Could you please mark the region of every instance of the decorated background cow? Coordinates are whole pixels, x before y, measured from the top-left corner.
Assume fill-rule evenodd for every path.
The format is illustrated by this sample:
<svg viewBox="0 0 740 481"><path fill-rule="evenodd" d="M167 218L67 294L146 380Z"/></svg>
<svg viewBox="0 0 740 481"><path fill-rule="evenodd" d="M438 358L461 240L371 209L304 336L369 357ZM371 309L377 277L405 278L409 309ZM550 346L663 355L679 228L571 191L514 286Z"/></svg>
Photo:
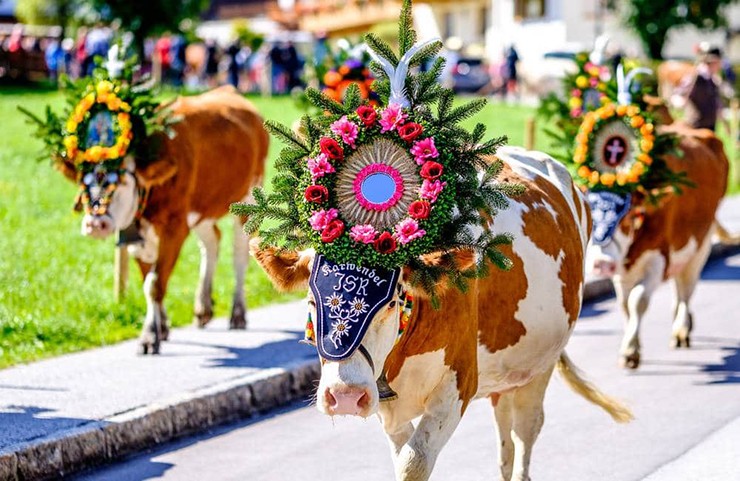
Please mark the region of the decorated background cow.
<svg viewBox="0 0 740 481"><path fill-rule="evenodd" d="M309 97L333 115L302 119L302 139L275 125L272 129L291 143L283 153L272 195L257 194L256 204L235 206L233 212L250 215L248 229L256 228L264 218L275 217L281 227L262 230L263 242L253 239L250 251L279 289L309 289L306 340L315 343L323 366L316 396L318 409L328 415L370 416L378 413L390 442L397 480L428 480L438 455L473 399L488 398L494 407L500 438L499 462L502 479L528 480L530 456L544 419L543 396L555 365L574 389L621 421L629 420L630 412L583 380L563 351L580 311L590 219L588 208L565 168L543 154L516 149L499 149L499 160L491 155L501 140L481 142L485 129L479 125L472 134L456 124L483 106L481 101L453 109L452 96L435 82L443 62L436 61L430 71L407 77L407 68L438 52L440 41L413 45L409 2L404 2L400 27L401 59L374 36L366 37L376 61L377 91L386 93L383 108L361 103L358 89L349 88L344 105L332 102L309 90ZM434 115L427 106L435 100L439 107ZM411 421L421 416L416 428Z"/></svg>
<svg viewBox="0 0 740 481"><path fill-rule="evenodd" d="M629 91L631 74L625 77L620 69L618 100L586 115L580 127L573 156L577 180L589 188L588 198L592 211L594 226L588 258L588 269L596 275L610 277L613 281L618 300L628 319L620 350L622 365L636 369L640 362L639 327L652 293L664 280L673 279L677 297L673 315L672 342L675 347L689 347L693 321L689 306L690 299L710 251L712 235L716 229L715 214L727 186L728 162L721 142L711 131L692 129L680 124L656 126L671 119L665 108L648 108L649 112L634 104Z"/></svg>
<svg viewBox="0 0 740 481"><path fill-rule="evenodd" d="M88 82L77 86L73 93L79 100L64 123L48 111L46 123L37 119L56 166L67 178L80 185L75 208L85 212L81 227L82 235L103 239L120 230L140 241L130 246L143 274L147 311L140 340L143 353L159 353L160 341L168 339L168 321L163 303L169 279L184 241L191 230L198 236L201 254L200 278L195 298L195 319L203 327L213 316L211 293L220 236L216 221L227 213L230 203L247 200L254 186L261 184L269 139L256 108L232 88L222 88L193 97L181 97L164 109L143 91L130 83L130 72L121 81L112 64L118 61L115 54L109 60L108 76L101 71ZM248 241L242 230L244 218L235 220L234 263L236 282L230 321L230 328L245 329L247 320L243 285L248 256Z"/></svg>

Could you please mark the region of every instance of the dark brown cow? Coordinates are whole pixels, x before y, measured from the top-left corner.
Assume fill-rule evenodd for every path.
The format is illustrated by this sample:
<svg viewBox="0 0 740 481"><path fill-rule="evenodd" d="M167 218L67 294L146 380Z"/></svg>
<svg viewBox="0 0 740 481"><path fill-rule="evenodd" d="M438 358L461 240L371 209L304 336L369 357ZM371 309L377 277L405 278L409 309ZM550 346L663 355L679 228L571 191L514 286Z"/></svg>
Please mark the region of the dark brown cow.
<svg viewBox="0 0 740 481"><path fill-rule="evenodd" d="M493 405L499 432L499 464L501 480L528 480L531 452L544 421L543 398L555 366L571 387L621 421L629 420L630 412L583 381L564 351L580 311L584 278L584 257L591 225L589 211L564 166L541 153L508 147L499 149L497 155L505 164L501 179L526 185L526 193L512 200L508 208L499 212L489 227L493 233L511 232L515 239L504 251L514 264L509 273L492 268L488 277L474 281L466 293L451 288L441 293L441 309L436 310L423 292L416 292L408 281L412 272L404 270L392 298L374 316L361 344L363 348L341 361L323 360L317 395L317 408L328 416L349 414L365 417L378 413L392 448L396 475L398 481L420 481L428 479L436 460L472 400L487 397ZM252 253L279 289L306 288L313 263L312 252L279 252L271 248L261 249L256 239L251 242ZM403 291L411 291L416 295L407 329L398 340L399 314L404 305ZM384 373L390 385L399 398L381 403L376 380ZM316 297L309 291L309 311L315 320L317 303L327 303L337 292L330 291ZM471 265L475 260L471 252L457 252L457 265ZM444 266L444 258L430 253L422 260Z"/></svg>
<svg viewBox="0 0 740 481"><path fill-rule="evenodd" d="M148 162L128 157L124 163L125 167L106 213L102 215L87 213L82 222L82 233L96 238L104 238L135 223L138 207L144 206L137 225L145 243L132 249L144 277L144 292L147 302L147 312L140 340L144 352L158 353L160 341L168 336L167 318L163 304L168 282L183 244L190 230L194 231L199 239L201 254L200 278L195 298L195 317L200 326L205 325L213 315L211 292L220 236L216 221L227 213L230 203L247 200L254 187L262 183L269 139L261 118L254 106L230 87L223 87L195 97L181 97L172 106L173 114L182 119L174 125L175 137L161 136L158 158ZM248 241L242 231L243 219L235 219L234 262L236 282L230 321L230 328L242 329L246 327L246 306L243 287L248 255ZM61 164L61 171L74 180L86 182L91 193L90 203L98 202L106 184L105 176L90 176L85 180L69 165Z"/></svg>
<svg viewBox="0 0 740 481"><path fill-rule="evenodd" d="M602 246L591 245L589 251L589 264L595 274L612 277L619 302L628 318L620 352L622 363L628 368L638 368L640 360L640 344L638 335L641 321L653 292L664 280L673 279L677 295L672 331L673 342L676 347L689 347L689 336L693 321L689 306L689 301L710 251L712 234L727 234L715 221L716 211L726 189L729 164L721 141L709 130L691 128L679 123L660 127L659 131L674 133L679 137L682 157L668 156L665 161L674 172L685 172L695 187L685 187L682 195L668 194L656 205L647 204L641 194L633 194L630 209L621 220L611 240ZM664 108L659 113L669 121L670 117Z"/></svg>

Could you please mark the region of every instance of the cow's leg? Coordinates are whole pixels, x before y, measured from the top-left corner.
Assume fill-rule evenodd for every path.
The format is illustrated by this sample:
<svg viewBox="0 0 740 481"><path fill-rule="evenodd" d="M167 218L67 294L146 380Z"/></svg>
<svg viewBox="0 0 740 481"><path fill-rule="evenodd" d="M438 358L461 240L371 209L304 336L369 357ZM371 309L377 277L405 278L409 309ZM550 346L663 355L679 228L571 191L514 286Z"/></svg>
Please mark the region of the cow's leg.
<svg viewBox="0 0 740 481"><path fill-rule="evenodd" d="M676 304L675 315L672 327L672 338L671 345L676 348L685 347L690 347L690 333L693 326L693 317L689 308L689 302L699 279L703 268L708 258L711 251L711 236L707 235L699 250L686 267L674 278L674 282L676 294Z"/></svg>
<svg viewBox="0 0 740 481"><path fill-rule="evenodd" d="M510 481L529 481L529 467L533 448L544 422L544 412L543 405L545 393L554 366L545 372L534 377L528 384L502 396L502 398L510 397L511 427L510 433L514 453Z"/></svg>
<svg viewBox="0 0 740 481"><path fill-rule="evenodd" d="M214 219L204 219L192 228L198 239L201 257L199 279L195 295L194 312L194 323L199 327L204 327L212 319L213 315L212 284L218 258L219 243L221 234Z"/></svg>
<svg viewBox="0 0 740 481"><path fill-rule="evenodd" d="M230 329L246 329L247 325L247 312L245 294L244 288L249 256L249 239L243 229L246 218L235 217L234 222L234 230L233 263L235 282L230 323Z"/></svg>
<svg viewBox="0 0 740 481"><path fill-rule="evenodd" d="M656 255L646 261L643 278L632 287L623 286L623 301L627 311L627 320L620 350L622 366L635 370L640 365L640 352L639 331L642 319L648 307L650 298L662 281L665 267L665 259L660 255Z"/></svg>
<svg viewBox="0 0 740 481"><path fill-rule="evenodd" d="M396 481L424 481L428 480L440 451L447 442L457 426L464 411L463 403L460 399L455 376L446 376L427 400L424 413L417 426L407 443L401 447L395 460Z"/></svg>
<svg viewBox="0 0 740 481"><path fill-rule="evenodd" d="M513 472L514 450L514 444L511 436L513 423L513 396L506 394L503 395L495 394L491 396L497 428L498 440L498 461L501 481L509 481Z"/></svg>
<svg viewBox="0 0 740 481"><path fill-rule="evenodd" d="M143 354L159 354L160 343L163 339L164 310L162 305L169 279L174 267L184 241L188 233L188 228L185 222L165 227L168 236L163 237L160 243L156 262L145 278L143 289L147 305L147 312L140 337L140 343Z"/></svg>

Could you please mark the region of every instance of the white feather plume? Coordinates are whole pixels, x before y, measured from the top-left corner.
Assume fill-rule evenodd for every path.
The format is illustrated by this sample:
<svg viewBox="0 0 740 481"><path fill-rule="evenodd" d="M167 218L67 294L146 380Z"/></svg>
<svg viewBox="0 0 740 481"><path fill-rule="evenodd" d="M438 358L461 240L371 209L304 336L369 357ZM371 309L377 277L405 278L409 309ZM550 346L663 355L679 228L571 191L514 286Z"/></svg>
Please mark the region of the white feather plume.
<svg viewBox="0 0 740 481"><path fill-rule="evenodd" d="M646 68L637 68L633 69L625 76L623 65L620 64L617 69L617 81L618 93L617 100L620 105L628 105L632 103L632 97L630 91L631 84L635 77L640 74L652 75L653 71Z"/></svg>
<svg viewBox="0 0 740 481"><path fill-rule="evenodd" d="M119 57L119 46L115 44L111 46L108 52L107 59L105 66L108 72L109 77L113 79L120 77L123 71L125 64Z"/></svg>
<svg viewBox="0 0 740 481"><path fill-rule="evenodd" d="M386 59L377 54L373 49L367 49L373 59L380 64L384 71L388 75L390 82L390 94L389 103L399 104L403 107L409 107L410 103L406 96L405 83L411 61L414 55L427 46L439 40L435 38L414 44L400 59L396 68Z"/></svg>

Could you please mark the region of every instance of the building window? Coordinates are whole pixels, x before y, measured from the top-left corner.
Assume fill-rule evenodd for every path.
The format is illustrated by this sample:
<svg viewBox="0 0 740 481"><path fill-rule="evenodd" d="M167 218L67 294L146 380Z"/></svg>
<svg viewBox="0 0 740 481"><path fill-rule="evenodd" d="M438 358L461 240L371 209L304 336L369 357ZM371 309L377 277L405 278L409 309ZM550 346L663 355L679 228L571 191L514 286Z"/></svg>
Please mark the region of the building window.
<svg viewBox="0 0 740 481"><path fill-rule="evenodd" d="M521 19L531 19L540 18L545 16L545 0L515 0L515 15Z"/></svg>

